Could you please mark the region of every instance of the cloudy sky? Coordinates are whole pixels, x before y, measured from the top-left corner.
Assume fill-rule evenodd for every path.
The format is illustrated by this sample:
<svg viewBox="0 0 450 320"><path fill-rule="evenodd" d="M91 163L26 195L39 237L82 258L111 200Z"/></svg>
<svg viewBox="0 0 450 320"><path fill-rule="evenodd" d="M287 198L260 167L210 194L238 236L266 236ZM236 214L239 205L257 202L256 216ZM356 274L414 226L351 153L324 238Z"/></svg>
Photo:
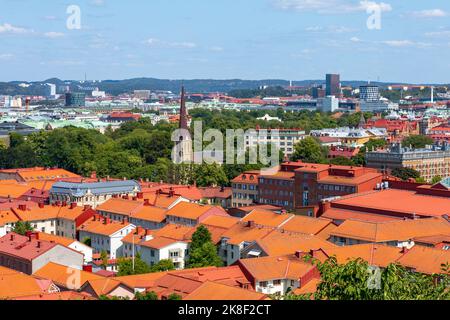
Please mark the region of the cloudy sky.
<svg viewBox="0 0 450 320"><path fill-rule="evenodd" d="M272 78L292 80L321 79L327 71L341 73L344 80L379 80L384 81L450 83L450 1L442 0L243 0L0 0L0 81L25 80L42 80L52 77L67 79L83 79L86 72L89 79L122 79L136 77L152 77L178 79L208 78L223 79L231 78L258 79ZM68 18L72 26L76 20L67 10L71 4L80 7L81 29L67 27ZM379 11L381 29L372 27Z"/></svg>

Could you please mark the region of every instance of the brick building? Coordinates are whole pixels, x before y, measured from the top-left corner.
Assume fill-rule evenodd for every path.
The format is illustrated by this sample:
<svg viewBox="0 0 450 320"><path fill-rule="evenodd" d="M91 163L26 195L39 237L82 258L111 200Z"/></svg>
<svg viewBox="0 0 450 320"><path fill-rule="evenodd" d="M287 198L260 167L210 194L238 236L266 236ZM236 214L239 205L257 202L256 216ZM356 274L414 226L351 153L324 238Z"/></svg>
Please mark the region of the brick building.
<svg viewBox="0 0 450 320"><path fill-rule="evenodd" d="M374 190L382 181L382 174L373 169L358 167L304 163L300 162L287 162L282 164L279 171L275 175L260 176L259 181L259 193L260 203L265 204L277 205L289 210L294 210L297 208L315 206L323 199Z"/></svg>

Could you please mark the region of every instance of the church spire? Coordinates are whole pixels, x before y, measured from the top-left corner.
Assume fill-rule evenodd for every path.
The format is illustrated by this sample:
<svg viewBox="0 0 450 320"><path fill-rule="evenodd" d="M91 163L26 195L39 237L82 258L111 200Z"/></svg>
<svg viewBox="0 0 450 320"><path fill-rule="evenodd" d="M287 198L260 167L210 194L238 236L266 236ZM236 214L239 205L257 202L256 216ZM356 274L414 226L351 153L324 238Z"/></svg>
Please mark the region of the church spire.
<svg viewBox="0 0 450 320"><path fill-rule="evenodd" d="M188 130L188 119L186 106L185 89L183 84L181 91L181 96L180 111L180 115L179 128Z"/></svg>

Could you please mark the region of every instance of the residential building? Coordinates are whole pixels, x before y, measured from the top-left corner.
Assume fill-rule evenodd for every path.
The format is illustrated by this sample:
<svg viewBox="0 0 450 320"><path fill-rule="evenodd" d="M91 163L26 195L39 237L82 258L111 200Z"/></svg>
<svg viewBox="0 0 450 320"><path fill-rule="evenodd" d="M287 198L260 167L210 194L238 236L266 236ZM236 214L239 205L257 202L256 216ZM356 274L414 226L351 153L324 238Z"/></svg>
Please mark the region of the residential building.
<svg viewBox="0 0 450 320"><path fill-rule="evenodd" d="M60 179L81 178L80 176L63 169L53 168L36 167L34 168L6 169L0 170L0 180L15 180L19 182L47 181L55 181Z"/></svg>
<svg viewBox="0 0 450 320"><path fill-rule="evenodd" d="M232 189L232 208L238 207L249 206L259 202L259 192L258 187L260 171L248 171L241 174L235 178L231 181Z"/></svg>
<svg viewBox="0 0 450 320"><path fill-rule="evenodd" d="M83 254L84 258L84 264L86 265L92 262L93 253L93 249L85 244L80 242L73 238L68 238L61 236L57 236L48 234L46 233L40 232L37 234L37 238L45 241L57 243L74 250Z"/></svg>
<svg viewBox="0 0 450 320"><path fill-rule="evenodd" d="M315 265L302 261L303 255L301 251L294 254L279 256L272 256L250 259L242 259L238 261L238 265L247 273L250 275L250 279L256 291L266 294L278 294L283 295L290 291L304 286L313 279L320 278L320 273Z"/></svg>
<svg viewBox="0 0 450 320"><path fill-rule="evenodd" d="M336 138L340 140L341 145L349 147L363 147L365 143L366 143L373 139L384 139L388 136L386 128L371 128L367 129L355 128L343 127L341 128L336 128L316 130L311 130L310 135L317 138L326 137Z"/></svg>
<svg viewBox="0 0 450 320"><path fill-rule="evenodd" d="M85 239L90 239L91 245L95 253L99 253L106 252L111 260L121 256L122 252L122 239L135 229L135 225L124 222L115 222L110 219L95 215L92 219L85 222L78 228L79 234L79 240L84 242Z"/></svg>
<svg viewBox="0 0 450 320"><path fill-rule="evenodd" d="M345 195L370 191L375 189L382 181L382 174L376 170L362 167L342 166L333 165L311 164L305 163L295 170L295 188L294 186L295 197L294 202L296 207L302 207L318 205L321 200Z"/></svg>
<svg viewBox="0 0 450 320"><path fill-rule="evenodd" d="M406 247L404 248L411 249L414 245L413 237L422 237L442 235L450 236L450 223L446 220L442 218L429 218L427 219L405 220L378 222L370 222L354 220L347 220L330 232L330 241L340 246L371 243L375 243L384 244L401 248Z"/></svg>
<svg viewBox="0 0 450 320"><path fill-rule="evenodd" d="M215 206L203 205L192 203L180 202L166 212L166 218L168 223L179 224L190 226L196 226L208 217L213 216L222 216L226 217L229 216L223 208Z"/></svg>
<svg viewBox="0 0 450 320"><path fill-rule="evenodd" d="M29 232L24 236L12 232L0 238L0 265L27 274L32 274L44 266L49 262L59 263L66 266L70 266L81 270L84 262L83 254L60 244L39 239L38 233Z"/></svg>
<svg viewBox="0 0 450 320"><path fill-rule="evenodd" d="M244 134L244 143L246 148L256 148L261 145L273 145L279 150L287 157L291 157L294 152L294 146L306 137L306 132L301 129L287 129L281 128L263 129L257 126L255 130L247 130Z"/></svg>
<svg viewBox="0 0 450 320"><path fill-rule="evenodd" d="M132 180L125 180L123 181L113 181L80 183L60 182L55 182L50 190L50 203L60 203L64 202L69 203L75 203L79 206L91 205L94 209L114 196L112 195L134 197L141 189L140 184Z"/></svg>
<svg viewBox="0 0 450 320"><path fill-rule="evenodd" d="M448 194L450 189L436 189L426 187L415 190L405 190L391 189L362 193L343 197L321 203L321 208L320 213L321 217L333 220L337 225L349 219L356 219L364 221L380 222L393 220L437 217L444 217L449 214L448 209L450 206L450 198Z"/></svg>
<svg viewBox="0 0 450 320"><path fill-rule="evenodd" d="M418 171L423 178L427 181L431 181L435 176L445 177L450 176L450 144L443 142L445 143L435 145L422 149L414 149L407 147L403 147L400 143L391 145L388 149L366 152L366 161L368 167L379 169L386 173L388 173L397 168L409 168Z"/></svg>
<svg viewBox="0 0 450 320"><path fill-rule="evenodd" d="M7 233L11 232L13 228L15 223L16 223L20 220L19 219L11 209L5 209L7 210L2 209L1 211L0 209L0 237L4 237Z"/></svg>

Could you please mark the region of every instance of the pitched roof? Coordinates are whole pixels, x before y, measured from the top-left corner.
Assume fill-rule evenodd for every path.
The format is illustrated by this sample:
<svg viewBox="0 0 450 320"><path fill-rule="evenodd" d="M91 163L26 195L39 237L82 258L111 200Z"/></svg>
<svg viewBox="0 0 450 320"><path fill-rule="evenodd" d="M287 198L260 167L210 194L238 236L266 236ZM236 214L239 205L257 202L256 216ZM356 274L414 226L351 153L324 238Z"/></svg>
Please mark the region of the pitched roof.
<svg viewBox="0 0 450 320"><path fill-rule="evenodd" d="M16 257L30 261L40 256L44 253L48 251L58 245L58 244L46 241L37 240L37 239L24 236L12 232L0 238L0 251L1 253Z"/></svg>
<svg viewBox="0 0 450 320"><path fill-rule="evenodd" d="M202 221L202 224L206 226L210 226L222 228L226 228L226 229L230 228L240 221L238 220L240 219L230 216L211 216L206 218L206 219Z"/></svg>
<svg viewBox="0 0 450 320"><path fill-rule="evenodd" d="M180 241L163 237L156 237L152 239L144 242L139 243L140 246L143 246L155 249L161 249L178 242Z"/></svg>
<svg viewBox="0 0 450 320"><path fill-rule="evenodd" d="M17 173L20 177L26 181L47 180L54 180L60 178L80 177L73 173L63 169L51 168L36 167L34 168L8 169L4 170L0 170L0 172L9 173Z"/></svg>
<svg viewBox="0 0 450 320"><path fill-rule="evenodd" d="M320 217L327 219L336 220L348 220L350 219L354 220L358 220L370 222L385 222L390 221L401 220L403 217L398 217L379 214L361 212L355 211L336 208L331 208L326 210L324 214Z"/></svg>
<svg viewBox="0 0 450 320"><path fill-rule="evenodd" d="M136 181L132 180L118 180L114 181L73 183L69 182L60 182L62 181L55 182L50 190L50 193L55 194L69 194L77 197L81 197L85 195L90 191L94 195L110 194L129 193L135 190L140 190L140 185Z"/></svg>
<svg viewBox="0 0 450 320"><path fill-rule="evenodd" d="M275 279L288 279L297 280L315 268L315 266L309 263L307 263L298 258L294 255L285 255L281 256L272 256L257 258L239 260L239 264L248 272L249 272L256 281L263 281Z"/></svg>
<svg viewBox="0 0 450 320"><path fill-rule="evenodd" d="M393 189L375 191L366 193L356 194L332 201L332 207L338 207L342 209L348 209L369 212L376 210L399 215L409 214L411 215L415 214L421 216L441 216L450 213L450 198L424 195L418 194L412 191Z"/></svg>
<svg viewBox="0 0 450 320"><path fill-rule="evenodd" d="M64 237L50 234L42 232L38 232L37 235L39 240L45 240L45 241L57 243L67 247L74 243L77 240L73 239Z"/></svg>
<svg viewBox="0 0 450 320"><path fill-rule="evenodd" d="M214 282L207 281L200 286L189 294L184 297L184 300L264 300L268 297L266 295L261 293L249 290L234 287Z"/></svg>
<svg viewBox="0 0 450 320"><path fill-rule="evenodd" d="M63 301L70 300L97 300L93 297L89 296L85 294L72 291L62 291L64 292L50 293L43 293L38 295L34 295L22 296L14 299L17 300L23 300L44 301L52 301L56 300L58 301L65 300Z"/></svg>
<svg viewBox="0 0 450 320"><path fill-rule="evenodd" d="M172 208L167 211L166 214L168 216L173 216L190 219L197 219L212 209L220 207L216 207L207 205L201 205L193 203L184 202L180 202Z"/></svg>
<svg viewBox="0 0 450 320"><path fill-rule="evenodd" d="M103 279L101 276L88 272L50 262L40 269L34 273L34 276L41 278L46 279L52 280L56 285L66 288L73 289L79 289L86 282L90 280L94 280ZM77 275L75 279L73 275Z"/></svg>
<svg viewBox="0 0 450 320"><path fill-rule="evenodd" d="M343 264L355 259L360 258L366 261L371 265L373 265L381 267L385 267L394 262L402 256L401 249L397 247L390 246L378 244L362 244L356 245L330 248L324 249L328 256L336 256L338 263Z"/></svg>
<svg viewBox="0 0 450 320"><path fill-rule="evenodd" d="M405 241L407 241L417 237L436 235L450 235L450 223L444 219L438 218L426 218L428 219L407 220L403 220L384 222L370 222L354 220L347 220L331 232L331 235L345 238L358 239L371 242Z"/></svg>
<svg viewBox="0 0 450 320"><path fill-rule="evenodd" d="M89 280L85 282L81 289L83 291L85 290L86 286L90 286L95 293L98 297L102 295L108 295L114 290L121 285L122 285L122 282L116 279L107 277L109 278L104 278Z"/></svg>
<svg viewBox="0 0 450 320"><path fill-rule="evenodd" d="M450 251L431 248L420 246L415 246L405 254L398 259L397 262L406 267L411 268L418 272L428 274L434 274L443 273L442 268L442 264L450 263Z"/></svg>
<svg viewBox="0 0 450 320"><path fill-rule="evenodd" d="M13 211L9 209L10 210L1 210L0 213L0 226L3 226L7 224L15 223L19 221L18 217L15 215Z"/></svg>
<svg viewBox="0 0 450 320"><path fill-rule="evenodd" d="M96 208L97 211L101 211L105 212L118 214L138 219L151 221L158 222L162 222L166 217L165 213L166 209L154 206L146 205L145 206L144 201L138 200L129 200L117 198L112 198L107 201Z"/></svg>
<svg viewBox="0 0 450 320"><path fill-rule="evenodd" d="M46 292L40 285L38 280L31 276L26 275L22 273L16 272L12 272L4 271L0 270L0 299L10 299L30 295L38 295Z"/></svg>
<svg viewBox="0 0 450 320"><path fill-rule="evenodd" d="M129 223L122 223L114 221L110 221L105 224L104 219L100 219L100 222L97 218L94 222L94 218L87 221L81 225L78 229L79 231L90 232L88 233L98 234L106 236L110 236L120 231L125 228L133 225Z"/></svg>
<svg viewBox="0 0 450 320"><path fill-rule="evenodd" d="M253 221L255 224L274 228L282 225L290 219L295 216L291 214L278 214L267 210L255 209L243 218L240 220L243 222L248 222Z"/></svg>
<svg viewBox="0 0 450 320"><path fill-rule="evenodd" d="M264 227L260 226L252 226L248 224L243 222L239 222L224 233L223 233L222 237L228 239L227 243L234 245L238 245L243 242L247 242L249 243L259 239L263 237L273 231L273 228Z"/></svg>
<svg viewBox="0 0 450 320"><path fill-rule="evenodd" d="M336 247L335 245L314 235L304 234L286 232L275 230L274 231L265 236L260 239L256 240L257 244L270 256L277 256L295 253L297 251L306 251Z"/></svg>
<svg viewBox="0 0 450 320"><path fill-rule="evenodd" d="M128 287L136 289L137 288L149 288L155 285L155 281L167 274L167 272L160 272L156 273L152 273L137 275L124 276L116 277L113 279L120 281L128 286Z"/></svg>
<svg viewBox="0 0 450 320"><path fill-rule="evenodd" d="M304 285L301 287L294 290L293 292L295 295L314 294L317 290L317 288L321 281L321 279L317 278L313 278Z"/></svg>
<svg viewBox="0 0 450 320"><path fill-rule="evenodd" d="M303 216L295 216L285 223L281 228L284 230L291 232L295 232L309 234L317 234L320 232L332 223L332 221L327 219L320 219Z"/></svg>

